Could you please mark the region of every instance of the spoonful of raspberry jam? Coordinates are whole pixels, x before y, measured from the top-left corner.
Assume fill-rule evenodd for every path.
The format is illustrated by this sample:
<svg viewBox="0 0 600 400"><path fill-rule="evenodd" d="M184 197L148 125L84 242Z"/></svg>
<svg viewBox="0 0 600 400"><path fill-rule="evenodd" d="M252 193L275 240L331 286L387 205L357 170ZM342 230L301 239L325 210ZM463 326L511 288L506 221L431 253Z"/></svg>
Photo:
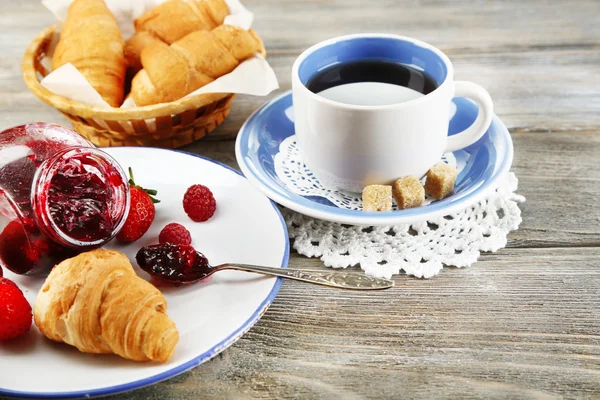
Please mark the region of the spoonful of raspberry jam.
<svg viewBox="0 0 600 400"><path fill-rule="evenodd" d="M161 281L173 284L185 284L197 282L219 271L226 270L237 270L287 278L300 281L327 286L346 289L365 290L386 289L394 286L394 281L386 279L369 277L361 274L340 272L299 270L230 263L223 264L216 266L211 266L207 258L202 254L189 245L173 244L167 243L156 245L146 246L139 250L136 256L137 263L142 269L153 277Z"/></svg>

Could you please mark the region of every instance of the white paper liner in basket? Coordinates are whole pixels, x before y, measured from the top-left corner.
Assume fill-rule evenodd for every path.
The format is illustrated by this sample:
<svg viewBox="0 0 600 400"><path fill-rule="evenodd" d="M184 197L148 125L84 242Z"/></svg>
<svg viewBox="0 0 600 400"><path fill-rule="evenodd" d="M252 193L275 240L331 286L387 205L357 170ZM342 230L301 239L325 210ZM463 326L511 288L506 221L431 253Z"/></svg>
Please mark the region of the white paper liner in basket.
<svg viewBox="0 0 600 400"><path fill-rule="evenodd" d="M274 72L264 57L257 53L251 58L243 62L229 74L224 75L207 85L185 96L186 97L195 96L207 93L230 93L263 96L279 88L278 82ZM46 76L40 83L50 91L64 97L94 106L110 107L90 84L84 76L71 64L67 63ZM153 7L166 0L140 0L134 1L112 0L105 0L108 7L115 16L125 40L134 34L133 20ZM230 10L230 14L223 23L249 30L253 21L253 14L246 9L238 0L225 0ZM46 53L51 56L57 43L61 26L67 15L68 8L72 0L43 0L42 3L56 16L57 24L55 35ZM136 107L132 99L123 102L122 108ZM133 131L131 124L122 122L123 127L129 132ZM47 56L42 62L49 70L50 60ZM150 130L155 120L147 120ZM106 128L104 121L96 120L98 124Z"/></svg>

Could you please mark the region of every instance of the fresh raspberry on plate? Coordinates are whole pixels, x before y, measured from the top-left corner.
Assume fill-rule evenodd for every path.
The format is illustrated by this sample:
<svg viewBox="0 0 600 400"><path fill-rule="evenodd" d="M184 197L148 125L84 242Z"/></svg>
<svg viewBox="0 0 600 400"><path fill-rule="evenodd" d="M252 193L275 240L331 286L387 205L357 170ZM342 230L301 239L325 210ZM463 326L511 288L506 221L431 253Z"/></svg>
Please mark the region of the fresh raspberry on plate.
<svg viewBox="0 0 600 400"><path fill-rule="evenodd" d="M6 278L0 278L0 341L13 339L29 331L32 323L32 308L21 291L14 282Z"/></svg>
<svg viewBox="0 0 600 400"><path fill-rule="evenodd" d="M189 231L182 225L177 223L170 223L162 229L159 235L159 243L163 244L167 243L185 245L190 245L192 241L191 235Z"/></svg>
<svg viewBox="0 0 600 400"><path fill-rule="evenodd" d="M201 184L197 184L190 187L186 192L183 199L183 207L188 216L195 222L202 222L207 220L213 216L216 209L216 202L212 193L209 188Z"/></svg>

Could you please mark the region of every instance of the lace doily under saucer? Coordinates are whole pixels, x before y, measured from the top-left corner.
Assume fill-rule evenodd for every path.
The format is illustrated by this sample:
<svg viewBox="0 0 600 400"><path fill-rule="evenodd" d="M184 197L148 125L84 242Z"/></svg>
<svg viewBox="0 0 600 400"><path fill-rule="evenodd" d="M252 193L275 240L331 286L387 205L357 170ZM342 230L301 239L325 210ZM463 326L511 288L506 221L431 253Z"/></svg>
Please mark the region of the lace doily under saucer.
<svg viewBox="0 0 600 400"><path fill-rule="evenodd" d="M286 209L282 210L290 237L295 240L293 246L300 254L310 257L319 257L328 267L343 268L359 264L368 275L388 278L403 271L408 275L427 278L437 275L445 264L463 268L476 262L482 251L495 251L506 246L508 232L518 229L522 216L518 204L526 199L522 196L515 194L518 184L516 176L509 171L500 181L497 188L482 200L461 210L439 217L427 218L415 223L385 226L353 226L317 219ZM275 170L278 176L290 190L302 196L325 198L340 209L361 211L362 207L361 195L323 187L302 161L296 145L295 136L291 136L280 144L280 151L275 158ZM470 156L462 152L444 154L443 160L463 172ZM432 203L432 199L426 198L423 208Z"/></svg>
<svg viewBox="0 0 600 400"><path fill-rule="evenodd" d="M482 252L494 252L506 246L508 233L517 229L522 221L519 203L524 202L526 198L515 193L519 182L513 172L509 172L504 178L499 187L483 200L456 213L411 224L371 227L346 225L311 218L287 209L283 210L290 238L294 239L293 246L300 254L309 257L319 257L327 267L344 268L358 264L368 275L387 278L403 272L417 277L428 278L438 274L444 266L466 267L476 262Z"/></svg>

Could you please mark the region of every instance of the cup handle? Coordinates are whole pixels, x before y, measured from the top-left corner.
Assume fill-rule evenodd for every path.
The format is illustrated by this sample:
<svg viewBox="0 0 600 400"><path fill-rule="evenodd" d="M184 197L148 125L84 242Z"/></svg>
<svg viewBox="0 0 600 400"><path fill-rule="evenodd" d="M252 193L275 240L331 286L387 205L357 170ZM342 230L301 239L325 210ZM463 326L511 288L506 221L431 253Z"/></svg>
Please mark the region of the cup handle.
<svg viewBox="0 0 600 400"><path fill-rule="evenodd" d="M464 97L472 100L478 105L478 113L476 119L473 124L466 129L458 133L448 137L445 152L452 152L466 147L477 141L487 130L491 123L493 115L493 103L490 95L484 88L474 83L466 81L455 81L455 97Z"/></svg>

